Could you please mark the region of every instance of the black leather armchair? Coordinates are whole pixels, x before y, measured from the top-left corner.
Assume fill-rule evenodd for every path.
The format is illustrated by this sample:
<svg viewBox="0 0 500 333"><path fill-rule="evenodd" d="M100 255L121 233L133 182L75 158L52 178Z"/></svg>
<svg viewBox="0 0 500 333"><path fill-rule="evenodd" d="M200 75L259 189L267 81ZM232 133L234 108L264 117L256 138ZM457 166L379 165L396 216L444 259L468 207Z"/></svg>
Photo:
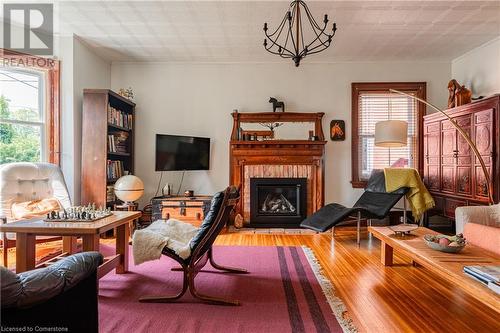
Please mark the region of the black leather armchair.
<svg viewBox="0 0 500 333"><path fill-rule="evenodd" d="M47 267L17 274L3 267L0 267L1 279L1 332L14 328L28 327L33 328L59 328L63 331L74 332L98 332L98 292L97 269L104 259L98 252L84 252L67 257Z"/></svg>

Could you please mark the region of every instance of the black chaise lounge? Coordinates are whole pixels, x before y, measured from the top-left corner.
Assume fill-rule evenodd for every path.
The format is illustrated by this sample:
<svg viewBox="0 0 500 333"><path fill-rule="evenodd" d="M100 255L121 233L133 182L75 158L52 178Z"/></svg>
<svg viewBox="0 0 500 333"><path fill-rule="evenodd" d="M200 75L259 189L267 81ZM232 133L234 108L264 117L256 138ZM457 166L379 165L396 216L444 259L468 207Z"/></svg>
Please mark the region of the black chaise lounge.
<svg viewBox="0 0 500 333"><path fill-rule="evenodd" d="M360 227L361 219L381 219L385 218L396 203L407 193L409 189L405 187L392 192L387 192L385 185L385 178L383 170L375 170L369 179L364 192L352 208L349 208L337 203L332 203L325 206L306 219L301 223L301 227L311 229L315 231L322 232L326 231L334 227L341 222L346 222L355 219L357 222L357 243L360 244Z"/></svg>
<svg viewBox="0 0 500 333"><path fill-rule="evenodd" d="M181 267L171 269L175 271L183 271L183 284L182 289L177 295L169 296L148 296L140 298L140 302L172 302L177 300L183 296L188 289L194 297L204 302L221 305L240 305L239 301L235 300L230 300L201 294L196 288L195 283L195 278L208 261L214 269L229 273L249 273L243 269L222 266L214 262L212 246L216 238L228 221L231 213L239 200L239 189L234 186L229 186L225 191L216 193L212 200L210 208L198 232L191 241L191 256L184 260L173 251L166 246L161 253L177 261Z"/></svg>

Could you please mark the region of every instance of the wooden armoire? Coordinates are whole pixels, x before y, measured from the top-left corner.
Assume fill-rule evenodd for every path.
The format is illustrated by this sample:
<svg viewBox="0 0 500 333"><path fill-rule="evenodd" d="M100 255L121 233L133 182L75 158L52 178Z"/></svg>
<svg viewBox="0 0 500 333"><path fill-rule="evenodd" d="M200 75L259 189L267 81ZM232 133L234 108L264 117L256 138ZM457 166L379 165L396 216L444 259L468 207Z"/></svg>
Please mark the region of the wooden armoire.
<svg viewBox="0 0 500 333"><path fill-rule="evenodd" d="M454 222L455 208L459 206L474 205L487 205L488 201L485 177L480 164L464 138L457 131L446 117L440 113L434 113L424 117L424 149L423 153L424 169L424 182L435 200L436 206L428 215L427 222L429 227L433 229L447 229L454 232ZM489 170L493 186L494 201L498 202L500 190L500 155L499 151L500 143L500 119L499 115L500 101L500 94L462 106L446 110L447 114L451 116L470 136L475 143Z"/></svg>

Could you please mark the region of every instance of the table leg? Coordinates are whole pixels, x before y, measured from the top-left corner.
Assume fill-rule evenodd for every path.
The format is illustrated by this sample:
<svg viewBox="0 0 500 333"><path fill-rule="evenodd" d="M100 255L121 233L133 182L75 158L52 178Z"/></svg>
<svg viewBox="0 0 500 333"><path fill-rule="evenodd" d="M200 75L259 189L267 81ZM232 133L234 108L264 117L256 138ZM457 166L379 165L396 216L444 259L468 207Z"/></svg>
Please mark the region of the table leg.
<svg viewBox="0 0 500 333"><path fill-rule="evenodd" d="M77 237L71 236L64 236L63 239L63 252L65 252L69 254L73 254L77 252Z"/></svg>
<svg viewBox="0 0 500 333"><path fill-rule="evenodd" d="M129 248L129 243L130 231L128 223L124 223L116 228L117 232L116 245L116 253L120 255L120 261L116 269L116 273L119 274L126 273L128 270Z"/></svg>
<svg viewBox="0 0 500 333"><path fill-rule="evenodd" d="M99 251L99 240L100 238L98 234L88 234L90 235L86 235L82 236L83 244L83 251Z"/></svg>
<svg viewBox="0 0 500 333"><path fill-rule="evenodd" d="M385 266L391 266L393 263L393 248L389 245L382 241L381 242L381 263Z"/></svg>
<svg viewBox="0 0 500 333"><path fill-rule="evenodd" d="M35 268L35 250L36 242L34 234L16 233L16 273L20 273L26 271L31 270Z"/></svg>

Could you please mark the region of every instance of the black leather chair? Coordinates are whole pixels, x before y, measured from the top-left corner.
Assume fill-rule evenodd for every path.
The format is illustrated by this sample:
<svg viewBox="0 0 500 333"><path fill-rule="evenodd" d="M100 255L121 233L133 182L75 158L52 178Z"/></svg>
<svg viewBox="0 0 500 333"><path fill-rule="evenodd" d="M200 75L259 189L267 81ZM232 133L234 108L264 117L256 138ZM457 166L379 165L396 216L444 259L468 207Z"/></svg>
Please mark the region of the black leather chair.
<svg viewBox="0 0 500 333"><path fill-rule="evenodd" d="M332 203L323 207L306 219L301 223L301 227L311 229L320 232L326 231L334 227L340 223L355 220L357 221L357 243L359 246L360 240L360 229L361 219L382 219L386 217L397 202L407 193L409 189L404 187L392 192L387 192L385 185L385 178L383 170L374 170L367 183L365 191L354 205L355 206L349 208L337 203Z"/></svg>
<svg viewBox="0 0 500 333"><path fill-rule="evenodd" d="M83 332L87 333L98 332L98 290L97 269L104 259L98 252L84 252L67 257L47 267L16 274L4 267L0 267L1 277L1 331L12 331L18 328L61 328L70 332Z"/></svg>
<svg viewBox="0 0 500 333"><path fill-rule="evenodd" d="M240 305L239 301L226 299L204 295L198 292L195 285L195 278L208 261L214 269L230 273L249 273L243 269L222 266L214 262L212 246L216 238L228 222L231 214L239 199L239 188L230 185L225 191L216 193L212 199L210 208L197 234L193 238L190 243L191 251L191 255L186 259L182 259L173 251L167 247L163 249L162 253L178 262L181 267L171 269L177 271L183 271L183 284L182 289L177 295L169 296L148 296L140 298L139 302L172 302L182 297L188 289L194 297L204 302L221 305Z"/></svg>

